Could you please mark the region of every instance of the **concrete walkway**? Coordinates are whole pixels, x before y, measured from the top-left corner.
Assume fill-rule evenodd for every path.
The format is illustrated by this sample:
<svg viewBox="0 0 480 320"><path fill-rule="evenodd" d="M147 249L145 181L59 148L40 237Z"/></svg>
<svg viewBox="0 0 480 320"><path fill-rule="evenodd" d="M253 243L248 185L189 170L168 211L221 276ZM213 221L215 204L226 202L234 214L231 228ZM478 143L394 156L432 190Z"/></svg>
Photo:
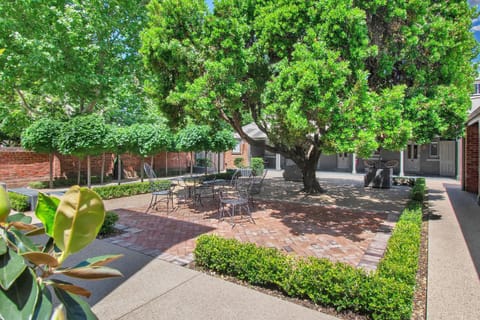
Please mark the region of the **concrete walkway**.
<svg viewBox="0 0 480 320"><path fill-rule="evenodd" d="M479 279L480 269L480 208L476 203L474 195L461 191L459 183L453 180L427 179L427 184L429 188L429 205L432 215L429 224L428 269L427 320L455 319L471 320L480 319L480 283Z"/></svg>
<svg viewBox="0 0 480 320"><path fill-rule="evenodd" d="M66 265L73 265L89 257L107 254L123 253L125 257L114 262L111 266L118 269L124 274L123 278L89 282L83 281L74 282L92 291L92 295L88 301L100 319L271 319L308 319L333 320L337 318L250 289L149 256L130 249L118 246L102 240L96 240L89 248L67 260ZM480 319L480 208L476 203L474 195L461 191L458 181L448 179L427 178L429 190L429 206L432 213L429 224L427 320L456 319ZM113 201L106 201L107 209L135 207L149 199L147 194ZM346 175L338 174L338 178L343 179Z"/></svg>

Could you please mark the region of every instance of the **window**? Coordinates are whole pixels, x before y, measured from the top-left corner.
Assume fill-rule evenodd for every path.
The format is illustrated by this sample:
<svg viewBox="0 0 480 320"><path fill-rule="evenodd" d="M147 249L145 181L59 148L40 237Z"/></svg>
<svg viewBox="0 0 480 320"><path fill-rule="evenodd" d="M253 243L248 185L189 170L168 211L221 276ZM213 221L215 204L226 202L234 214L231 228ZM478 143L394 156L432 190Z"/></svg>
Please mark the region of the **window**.
<svg viewBox="0 0 480 320"><path fill-rule="evenodd" d="M429 156L432 158L438 158L439 156L439 149L438 142L433 142L431 143L430 144L430 149Z"/></svg>
<svg viewBox="0 0 480 320"><path fill-rule="evenodd" d="M409 160L418 159L418 145L414 144L409 144L407 147L407 157Z"/></svg>
<svg viewBox="0 0 480 320"><path fill-rule="evenodd" d="M474 93L472 94L480 94L480 83L475 83L474 86Z"/></svg>
<svg viewBox="0 0 480 320"><path fill-rule="evenodd" d="M237 142L236 146L232 149L232 153L235 154L241 154L241 140L237 140Z"/></svg>

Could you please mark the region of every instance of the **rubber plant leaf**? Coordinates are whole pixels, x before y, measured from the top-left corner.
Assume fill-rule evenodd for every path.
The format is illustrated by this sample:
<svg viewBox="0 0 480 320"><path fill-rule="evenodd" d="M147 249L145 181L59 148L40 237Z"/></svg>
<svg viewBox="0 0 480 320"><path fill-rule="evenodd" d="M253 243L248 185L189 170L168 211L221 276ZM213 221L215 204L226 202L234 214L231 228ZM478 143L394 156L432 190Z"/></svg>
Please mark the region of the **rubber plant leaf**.
<svg viewBox="0 0 480 320"><path fill-rule="evenodd" d="M62 252L58 262L62 263L70 254L80 251L92 242L96 237L103 223L105 216L105 210L103 202L96 192L84 187L73 186L65 193L60 202L55 216L53 230L53 236L56 245Z"/></svg>
<svg viewBox="0 0 480 320"><path fill-rule="evenodd" d="M73 267L75 268L84 267L91 266L89 267L98 266L103 266L124 256L122 255L124 254L118 254L116 255L106 255L89 258L81 262L75 266Z"/></svg>
<svg viewBox="0 0 480 320"><path fill-rule="evenodd" d="M6 253L7 251L7 247L6 243L1 235L0 234L1 239L0 237L0 255L2 255Z"/></svg>
<svg viewBox="0 0 480 320"><path fill-rule="evenodd" d="M22 213L16 213L18 214L13 214L9 216L8 215L7 222L21 222L26 224L30 224L32 222L32 218Z"/></svg>
<svg viewBox="0 0 480 320"><path fill-rule="evenodd" d="M27 267L23 258L14 251L9 249L6 253L0 256L0 285L3 290L8 290L14 283L22 274Z"/></svg>
<svg viewBox="0 0 480 320"><path fill-rule="evenodd" d="M50 290L43 284L40 284L40 290L38 298L36 305L35 311L33 315L33 319L39 319L37 320L45 319L49 319L51 314L52 314L53 308L52 298Z"/></svg>
<svg viewBox="0 0 480 320"><path fill-rule="evenodd" d="M66 317L65 310L64 306L61 304L55 308L54 312L51 317L50 320L68 320Z"/></svg>
<svg viewBox="0 0 480 320"><path fill-rule="evenodd" d="M38 266L42 265L46 265L53 268L57 267L59 264L57 259L51 255L46 253L40 252L29 252L22 254L22 256L34 264Z"/></svg>
<svg viewBox="0 0 480 320"><path fill-rule="evenodd" d="M33 313L34 313L40 290L37 283L36 278L32 271L27 267L14 283L10 286L8 290L0 289L0 319L31 319Z"/></svg>
<svg viewBox="0 0 480 320"><path fill-rule="evenodd" d="M97 267L82 267L78 268L58 269L54 272L57 274L61 274L66 275L72 277L91 280L98 279L102 279L116 277L121 277L123 276L121 272L115 269L102 266Z"/></svg>
<svg viewBox="0 0 480 320"><path fill-rule="evenodd" d="M57 197L49 196L39 192L38 197L37 205L35 209L35 214L45 227L45 232L51 237L53 237L53 227L55 215L60 201Z"/></svg>
<svg viewBox="0 0 480 320"><path fill-rule="evenodd" d="M39 251L39 249L35 243L23 233L21 231L14 229L10 229L10 232L8 233L8 237L11 242L14 243L17 248L18 253L22 254L22 253Z"/></svg>
<svg viewBox="0 0 480 320"><path fill-rule="evenodd" d="M57 287L54 287L55 294L63 305L65 309L67 319L73 319L94 320L99 319L95 315L91 310L89 305L81 298L76 295L70 293Z"/></svg>
<svg viewBox="0 0 480 320"><path fill-rule="evenodd" d="M58 288L71 293L74 294L83 296L87 298L91 297L91 292L83 288L67 282L56 279L53 279L48 282L48 284L55 288Z"/></svg>

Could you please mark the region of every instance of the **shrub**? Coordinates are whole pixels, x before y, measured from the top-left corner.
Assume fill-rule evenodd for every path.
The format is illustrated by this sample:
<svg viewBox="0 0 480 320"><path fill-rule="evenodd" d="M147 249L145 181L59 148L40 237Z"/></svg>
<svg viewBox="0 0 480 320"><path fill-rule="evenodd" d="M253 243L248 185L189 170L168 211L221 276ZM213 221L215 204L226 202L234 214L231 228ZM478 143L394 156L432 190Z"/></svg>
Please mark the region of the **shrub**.
<svg viewBox="0 0 480 320"><path fill-rule="evenodd" d="M150 186L149 182L138 182L136 183L131 183L119 185L112 185L108 186L94 187L93 190L99 194L101 198L105 200L110 199L129 196L140 194L149 193L150 191ZM167 186L171 183L169 180L158 180L157 183Z"/></svg>
<svg viewBox="0 0 480 320"><path fill-rule="evenodd" d="M211 159L207 158L197 158L196 161L196 166L203 167L210 167L212 166L212 162Z"/></svg>
<svg viewBox="0 0 480 320"><path fill-rule="evenodd" d="M15 211L22 212L29 211L30 207L29 197L24 195L13 192L8 192L8 196L9 194L11 208L15 210Z"/></svg>
<svg viewBox="0 0 480 320"><path fill-rule="evenodd" d="M263 159L258 157L253 157L255 158L251 158L251 165L253 173L253 175L259 176L263 174L264 170L264 163Z"/></svg>
<svg viewBox="0 0 480 320"><path fill-rule="evenodd" d="M48 182L42 181L35 181L33 182L28 183L28 184L29 187L35 189L43 189L48 187Z"/></svg>
<svg viewBox="0 0 480 320"><path fill-rule="evenodd" d="M118 214L112 211L107 211L105 217L104 221L100 229L99 234L99 235L104 236L111 234L115 231L115 227L114 229L115 224L118 220L119 219Z"/></svg>
<svg viewBox="0 0 480 320"><path fill-rule="evenodd" d="M203 235L198 238L194 253L197 265L220 273L229 275L256 285L277 289L290 296L310 300L315 303L334 307L338 310L349 310L370 316L374 319L410 319L417 272L422 219L422 203L413 202L403 212L388 243L386 252L376 272L370 273L343 263L334 263L326 259L310 258L296 258L286 255L275 249L258 247L253 244L240 242L233 239L224 239L214 235Z"/></svg>
<svg viewBox="0 0 480 320"><path fill-rule="evenodd" d="M426 190L426 183L425 178L417 178L413 187L412 186L411 195L412 200L417 201L423 201L425 196Z"/></svg>
<svg viewBox="0 0 480 320"><path fill-rule="evenodd" d="M243 168L245 166L244 161L245 160L241 157L238 157L234 158L234 163L235 167L239 168Z"/></svg>

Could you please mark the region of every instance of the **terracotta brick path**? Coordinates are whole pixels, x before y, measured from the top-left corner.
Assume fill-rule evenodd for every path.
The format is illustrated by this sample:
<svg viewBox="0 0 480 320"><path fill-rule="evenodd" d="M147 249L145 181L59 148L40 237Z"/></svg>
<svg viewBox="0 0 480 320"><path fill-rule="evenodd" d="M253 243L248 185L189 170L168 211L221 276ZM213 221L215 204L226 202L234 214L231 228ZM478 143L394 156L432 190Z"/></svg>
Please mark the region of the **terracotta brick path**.
<svg viewBox="0 0 480 320"><path fill-rule="evenodd" d="M178 205L176 209L167 215L166 210L152 211L145 213L146 206L130 209L115 209L120 218L117 225L126 232L106 240L112 243L142 252L148 255L183 265L192 261L196 238L202 234L210 233L220 235L227 238L235 238L244 242L252 242L264 247L274 247L288 253L303 256L325 257L333 261L341 261L370 270L374 270L383 253L397 215L390 213L305 204L282 201L257 201L253 210L254 224L246 217L235 216L233 228L231 218L219 220L215 201L211 201L197 208L183 204Z"/></svg>

